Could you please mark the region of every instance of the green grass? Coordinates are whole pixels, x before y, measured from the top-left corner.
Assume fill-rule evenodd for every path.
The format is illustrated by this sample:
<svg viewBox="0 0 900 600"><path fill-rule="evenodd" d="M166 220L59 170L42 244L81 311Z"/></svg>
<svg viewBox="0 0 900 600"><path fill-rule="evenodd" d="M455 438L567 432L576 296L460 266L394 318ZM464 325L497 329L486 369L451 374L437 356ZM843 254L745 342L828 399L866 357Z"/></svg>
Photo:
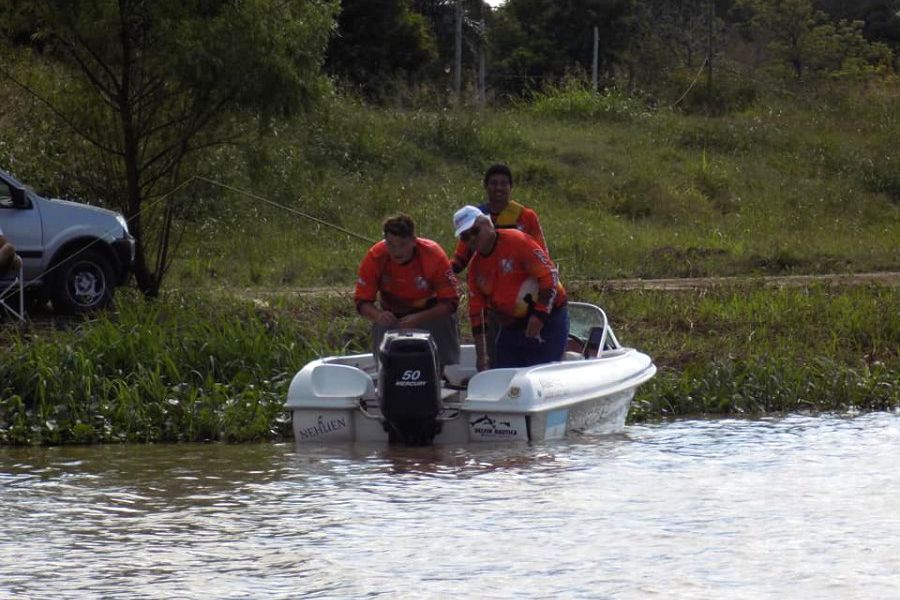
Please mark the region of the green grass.
<svg viewBox="0 0 900 600"><path fill-rule="evenodd" d="M512 197L539 211L552 254L569 278L666 277L715 275L850 272L900 269L900 219L898 123L892 112L900 112L900 96L879 98L882 106L847 115L846 106L759 101L742 112L713 118L680 114L664 109L638 111L620 97L592 97L579 90L555 90L509 109L467 112L382 109L340 101L309 125L293 124L280 129L278 138L261 141L245 153L258 158L244 161L227 154L211 169L227 182L303 211L370 239L378 239L381 218L400 210L415 217L421 234L453 250L449 216L462 204L482 201L481 173L493 161L508 162L517 178ZM190 226L172 273L171 286L283 286L350 285L367 243L237 194L219 191ZM617 106L614 119L592 104ZM864 97L852 106L868 106Z"/></svg>
<svg viewBox="0 0 900 600"><path fill-rule="evenodd" d="M304 121L271 124L271 134L218 150L197 167L202 175L313 216L369 240L378 239L381 219L400 210L414 216L420 233L453 250L450 216L457 207L482 200L481 174L491 162L508 162L516 176L513 198L538 210L553 258L560 264L563 281L640 277L839 273L900 269L900 98L896 81L799 97L771 97L754 92L714 117L672 110L614 92L594 96L577 85L547 90L513 106L476 111L372 107L340 97ZM367 327L353 312L350 296L358 264L369 242L296 216L251 196L198 181L180 195L183 233L161 302L145 303L133 294L120 294L118 311L68 329L3 330L4 353L0 357L0 443L33 444L108 441L280 439L288 430L281 408L290 376L312 356L366 347ZM572 285L572 298L597 301L609 311L621 340L648 352L661 368L658 376L640 392L631 418L642 419L671 415L898 407L900 301L894 288L772 290L751 285L694 292L622 292ZM0 89L11 110L0 116L0 163L40 190L63 196L90 197L68 173L85 167L83 153L23 99ZM292 298L288 290L325 285L348 290L344 298ZM285 295L265 306L234 298L234 288L254 290Z"/></svg>
<svg viewBox="0 0 900 600"><path fill-rule="evenodd" d="M121 295L117 311L61 329L34 322L28 329L0 329L5 350L0 359L0 444L49 444L134 441L278 440L290 437L289 419L282 407L291 378L302 365L317 356L368 350L368 325L355 314L350 296L276 296L265 299L213 293L198 295L171 294L157 301L147 301L134 294ZM882 410L900 407L900 297L895 288L876 287L771 289L758 286L722 287L693 292L610 291L594 284L573 287L573 296L605 306L620 342L651 354L659 369L657 377L640 389L630 416L633 421L671 416L705 414L761 414L792 411Z"/></svg>
<svg viewBox="0 0 900 600"><path fill-rule="evenodd" d="M776 289L753 285L738 285L686 292L648 292L608 293L598 286L577 289L578 297L601 303L617 322L613 324L621 342L640 348L653 357L660 374L640 392L630 417L634 420L692 414L759 414L805 410L891 409L900 406L900 297L895 288L877 287L836 288L824 286Z"/></svg>
<svg viewBox="0 0 900 600"><path fill-rule="evenodd" d="M317 356L342 352L349 346L358 346L368 330L359 323L349 303L323 299L310 304L299 299L282 306L241 300L173 295L151 303L132 293L119 298L119 310L82 322L70 329L54 329L36 321L29 329L3 331L4 352L0 357L0 444L42 444L141 441L176 441L280 439L290 428L282 409L289 381L302 365ZM325 311L331 316L328 320L313 318Z"/></svg>

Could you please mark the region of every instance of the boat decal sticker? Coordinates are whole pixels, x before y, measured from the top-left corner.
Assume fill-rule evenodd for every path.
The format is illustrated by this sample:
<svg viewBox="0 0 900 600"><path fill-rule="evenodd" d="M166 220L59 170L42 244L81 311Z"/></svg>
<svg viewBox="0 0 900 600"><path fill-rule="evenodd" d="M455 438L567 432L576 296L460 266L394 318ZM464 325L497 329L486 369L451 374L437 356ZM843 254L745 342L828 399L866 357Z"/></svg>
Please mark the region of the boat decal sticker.
<svg viewBox="0 0 900 600"><path fill-rule="evenodd" d="M347 418L342 416L327 420L320 414L317 419L313 421L312 425L305 427L298 428L297 432L302 440L314 439L323 435L343 430L347 428Z"/></svg>
<svg viewBox="0 0 900 600"><path fill-rule="evenodd" d="M426 380L421 378L423 373L419 370L408 369L404 371L399 379L395 381L394 385L398 387L419 387L424 386L429 382Z"/></svg>
<svg viewBox="0 0 900 600"><path fill-rule="evenodd" d="M512 440L523 439L527 439L527 434L524 416L510 415L497 415L484 414L470 418L469 425L472 436L476 439L507 439Z"/></svg>
<svg viewBox="0 0 900 600"><path fill-rule="evenodd" d="M568 415L568 409L558 409L560 410L551 411L547 416L545 436L548 439L563 437L565 434Z"/></svg>

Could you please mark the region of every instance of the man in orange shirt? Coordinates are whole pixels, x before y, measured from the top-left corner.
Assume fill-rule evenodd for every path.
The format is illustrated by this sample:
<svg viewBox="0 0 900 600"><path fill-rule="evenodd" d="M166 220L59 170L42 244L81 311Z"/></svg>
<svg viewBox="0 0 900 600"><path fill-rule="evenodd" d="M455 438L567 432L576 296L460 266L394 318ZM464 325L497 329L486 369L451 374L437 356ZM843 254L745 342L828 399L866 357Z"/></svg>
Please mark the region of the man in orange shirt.
<svg viewBox="0 0 900 600"><path fill-rule="evenodd" d="M469 313L475 345L478 371L489 368L522 367L561 360L568 337L569 326L566 291L559 282L557 269L544 250L532 237L514 229L496 229L490 219L474 206L465 206L454 214L454 233L474 253L468 265ZM487 340L485 310L492 310L500 326L495 340ZM495 356L488 357L488 344L495 344Z"/></svg>
<svg viewBox="0 0 900 600"><path fill-rule="evenodd" d="M373 323L373 347L376 354L386 331L397 329L422 329L430 332L437 346L441 366L458 363L460 353L457 322L455 316L459 301L458 281L451 268L449 260L440 245L433 241L415 236L415 224L410 216L399 214L385 220L382 227L385 239L371 246L361 263L354 298L358 312Z"/></svg>
<svg viewBox="0 0 900 600"><path fill-rule="evenodd" d="M531 236L541 246L545 253L549 256L548 250L537 214L531 209L511 200L511 193L513 185L513 179L511 171L507 165L501 164L494 164L489 167L484 176L483 181L487 201L478 206L482 213L489 216L496 229L517 229ZM459 273L466 268L473 254L472 250L460 240L457 245L451 262L455 273Z"/></svg>

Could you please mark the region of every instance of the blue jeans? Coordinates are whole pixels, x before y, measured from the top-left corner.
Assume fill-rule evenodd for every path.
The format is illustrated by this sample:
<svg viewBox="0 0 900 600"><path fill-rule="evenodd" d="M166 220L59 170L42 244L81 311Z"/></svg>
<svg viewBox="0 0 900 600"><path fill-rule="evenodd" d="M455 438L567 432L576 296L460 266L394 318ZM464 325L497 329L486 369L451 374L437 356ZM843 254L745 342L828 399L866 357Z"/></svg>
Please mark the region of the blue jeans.
<svg viewBox="0 0 900 600"><path fill-rule="evenodd" d="M520 327L501 327L496 342L496 364L492 364L492 368L525 367L561 360L565 349L569 331L569 319L566 307L553 309L538 338L529 338L525 336L525 329Z"/></svg>

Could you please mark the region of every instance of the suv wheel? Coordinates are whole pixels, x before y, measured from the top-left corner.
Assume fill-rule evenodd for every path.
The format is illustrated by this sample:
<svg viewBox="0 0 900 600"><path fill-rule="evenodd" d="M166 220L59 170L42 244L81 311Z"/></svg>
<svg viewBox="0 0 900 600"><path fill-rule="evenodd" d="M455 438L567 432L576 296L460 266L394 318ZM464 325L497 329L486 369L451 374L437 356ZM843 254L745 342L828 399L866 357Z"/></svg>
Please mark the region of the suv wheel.
<svg viewBox="0 0 900 600"><path fill-rule="evenodd" d="M51 290L52 302L56 310L67 313L83 313L105 308L111 302L113 286L113 270L109 260L99 252L92 249L77 253L74 257L65 259L56 271Z"/></svg>

